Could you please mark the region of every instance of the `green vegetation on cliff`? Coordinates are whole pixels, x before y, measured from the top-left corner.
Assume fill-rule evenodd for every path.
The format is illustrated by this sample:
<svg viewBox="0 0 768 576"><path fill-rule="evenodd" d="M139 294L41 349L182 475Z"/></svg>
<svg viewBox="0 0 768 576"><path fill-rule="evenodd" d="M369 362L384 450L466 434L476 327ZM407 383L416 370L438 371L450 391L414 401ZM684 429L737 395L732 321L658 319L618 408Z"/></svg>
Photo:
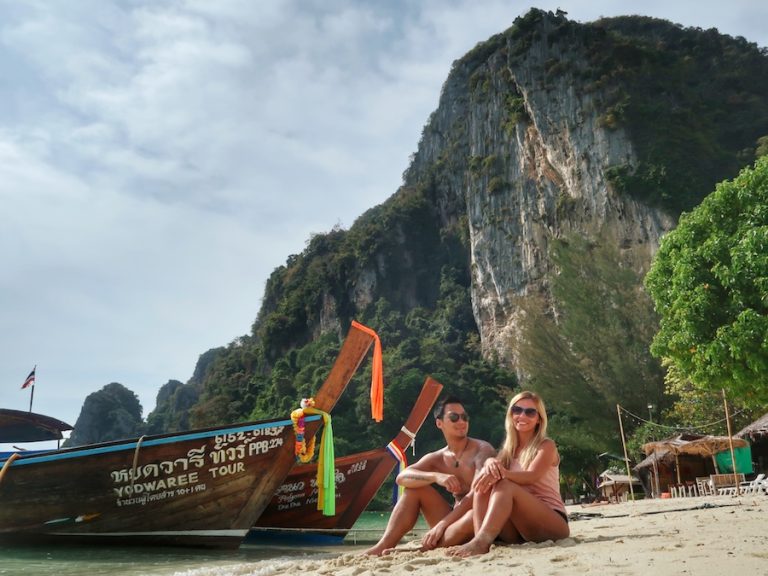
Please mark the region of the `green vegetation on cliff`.
<svg viewBox="0 0 768 576"><path fill-rule="evenodd" d="M274 271L268 283L262 310L253 327L253 333L205 355L205 370L198 370L202 393L190 412L190 425L203 426L252 418L287 416L302 397L311 396L325 378L336 357L352 318L375 329L383 342L385 379L385 421L378 424L371 420L369 401L370 361L365 361L333 412L337 453L344 454L384 445L396 435L407 416L427 374L446 385L446 391L464 398L472 418L472 433L499 443L503 430L504 403L517 382L514 373L482 357L471 305L467 250L454 226L440 229L430 183L404 189L386 203L365 213L349 231L337 230L311 238L303 254L290 257L286 265ZM418 452L436 447L441 437L429 418L418 437ZM175 412L165 400L150 418L171 422L186 412ZM326 321L332 328L317 335L317 326ZM179 394L175 388L167 395Z"/></svg>
<svg viewBox="0 0 768 576"><path fill-rule="evenodd" d="M469 107L469 90L477 97L502 89L503 119L477 139L486 149L471 148L462 118L441 132L436 125L440 110L431 116L403 186L389 200L363 214L349 230L336 229L310 238L303 253L292 256L268 278L261 309L250 333L203 355L192 382L168 388L151 419L171 429L285 414L318 387L331 367L352 318L378 331L384 347L385 423L371 422L368 403L369 362L364 364L333 413L339 454L385 445L397 433L428 373L443 383L447 392L463 397L472 417L471 434L499 443L506 401L518 385L514 372L526 375L526 385L543 392L551 413L551 430L562 452L566 482L577 487L605 465L595 455L619 448L615 416L616 403L641 414L649 401L664 410L675 398L663 395L663 369L647 351L658 322L638 274L622 266L619 248L598 233L591 239L557 228L557 219L545 223L551 235L547 257L558 274L546 279L547 294L501 295L519 301L522 324L515 355L503 362L481 346L472 297L473 267L465 189L472 178L485 183L495 199L511 188L505 172L508 150L494 147L526 132L516 128L532 121L522 92L515 88L508 66L490 66L487 62L525 61L541 42L569 53L569 60L547 59L544 79L548 85L565 73L579 83L572 89L595 93L604 129L627 131L637 160L606 168L614 190L675 214L693 208L718 183L752 160L768 132L768 62L765 51L744 40L639 17L607 19L591 24L579 24L533 9L506 31L481 44L456 63L447 83ZM435 448L441 438L429 418L419 435L418 452ZM504 206L487 221L509 219ZM505 78L494 83L494 69ZM187 393L197 396L189 407Z"/></svg>
<svg viewBox="0 0 768 576"><path fill-rule="evenodd" d="M768 134L768 63L765 50L744 39L719 34L717 30L686 29L652 18L622 17L598 21L594 26L607 32L590 45L589 55L596 85L610 86L611 100L606 109L614 124L628 128L639 157L637 165L621 165L612 167L611 175L615 186L648 203L665 207L675 214L692 209L719 181L736 174L741 167L754 161L759 138Z"/></svg>
<svg viewBox="0 0 768 576"><path fill-rule="evenodd" d="M754 161L759 140L768 136L768 50L744 39L721 34L715 29L685 28L664 20L638 16L605 18L590 24L581 24L533 8L506 31L511 59L526 60L536 41L545 41L550 49L577 55L578 59L553 57L545 63L549 79L568 70L581 85L576 89L599 94L602 100L602 125L609 128L623 128L629 132L638 160L610 166L608 173L613 184L619 191L630 194L648 204L662 207L676 215L693 207L720 181L734 176L740 168ZM478 47L461 61L470 63L486 52ZM489 47L499 46L499 38L495 36L482 46Z"/></svg>
<svg viewBox="0 0 768 576"><path fill-rule="evenodd" d="M139 436L143 433L142 408L137 396L120 383L113 382L105 386L101 390L91 393L86 398L71 435L63 445L69 447Z"/></svg>

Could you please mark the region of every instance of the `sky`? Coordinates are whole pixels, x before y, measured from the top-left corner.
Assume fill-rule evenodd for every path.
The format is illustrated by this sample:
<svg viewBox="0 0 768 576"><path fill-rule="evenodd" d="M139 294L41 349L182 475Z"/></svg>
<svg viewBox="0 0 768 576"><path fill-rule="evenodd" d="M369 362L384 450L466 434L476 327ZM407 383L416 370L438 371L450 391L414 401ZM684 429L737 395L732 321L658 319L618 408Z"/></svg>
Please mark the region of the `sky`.
<svg viewBox="0 0 768 576"><path fill-rule="evenodd" d="M260 307L266 278L291 255L301 253L311 235L350 225L364 212L395 193L453 62L485 39L508 28L532 6L547 10L563 9L573 21L588 22L603 16L642 14L745 38L768 47L768 1L683 0L522 2L509 0L426 0L422 1L282 0L0 0L0 407L28 410L30 394L20 386L36 365L34 410L74 424L86 397L111 382L120 382L138 395L146 416L154 407L157 390L170 379L188 381L201 354L249 333Z"/></svg>

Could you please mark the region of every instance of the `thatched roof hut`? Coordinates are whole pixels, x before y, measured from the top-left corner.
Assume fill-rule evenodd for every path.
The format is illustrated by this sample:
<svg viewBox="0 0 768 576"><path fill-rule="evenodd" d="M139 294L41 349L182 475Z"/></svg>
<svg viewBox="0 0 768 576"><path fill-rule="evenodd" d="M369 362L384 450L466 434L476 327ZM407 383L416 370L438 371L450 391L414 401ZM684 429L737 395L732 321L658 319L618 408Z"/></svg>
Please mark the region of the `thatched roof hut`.
<svg viewBox="0 0 768 576"><path fill-rule="evenodd" d="M748 446L748 442L740 438L730 439L726 436L715 436L684 433L664 440L646 443L642 448L647 457L633 468L641 478L646 493L656 494L669 490L670 485L694 482L697 477L710 475L719 471L714 457L717 453L729 450L732 441L734 448L742 448Z"/></svg>
<svg viewBox="0 0 768 576"><path fill-rule="evenodd" d="M756 465L756 472L764 472L768 471L768 412L760 418L739 431L735 436L749 441L752 445L752 457Z"/></svg>
<svg viewBox="0 0 768 576"><path fill-rule="evenodd" d="M754 440L768 436L768 412L760 418L747 426L735 434L736 437Z"/></svg>
<svg viewBox="0 0 768 576"><path fill-rule="evenodd" d="M729 450L732 442L734 448L743 447L749 445L743 438L736 438L730 439L726 436L713 436L709 435L703 436L691 434L681 434L681 435L667 439L655 442L651 442L643 445L643 450L646 455L653 453L667 451L674 455L679 455L684 454L705 457L711 457L715 454L725 450Z"/></svg>
<svg viewBox="0 0 768 576"><path fill-rule="evenodd" d="M606 470L598 476L598 489L602 497L610 501L619 502L626 499L626 495L630 492L630 482L634 485L640 487L641 483L640 479L633 476L631 479L626 474L616 473L610 470Z"/></svg>

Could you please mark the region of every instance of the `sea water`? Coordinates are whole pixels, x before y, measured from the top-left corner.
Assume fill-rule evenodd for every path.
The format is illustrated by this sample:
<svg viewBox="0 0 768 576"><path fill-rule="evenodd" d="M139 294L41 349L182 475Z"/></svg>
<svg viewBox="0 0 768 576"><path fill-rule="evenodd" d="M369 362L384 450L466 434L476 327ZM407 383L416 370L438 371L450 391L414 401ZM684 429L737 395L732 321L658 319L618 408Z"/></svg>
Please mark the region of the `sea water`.
<svg viewBox="0 0 768 576"><path fill-rule="evenodd" d="M344 553L362 551L381 535L388 519L388 513L365 512L343 542L336 545L310 546L306 545L294 546L289 543L274 545L246 543L236 550L215 550L182 548L81 546L24 547L0 545L0 576L252 576L267 576L282 563L297 560L320 560L332 558ZM425 528L421 522L416 529Z"/></svg>
<svg viewBox="0 0 768 576"><path fill-rule="evenodd" d="M271 546L245 544L237 550L210 550L177 548L137 547L93 547L73 546L29 547L0 547L0 575L5 576L210 576L239 576L249 574L267 574L278 564L299 559L320 559L331 558L357 547L343 544L335 546L297 548L286 545Z"/></svg>
<svg viewBox="0 0 768 576"><path fill-rule="evenodd" d="M326 550L282 548L244 545L238 550L206 550L166 548L57 546L53 547L0 547L0 576L126 576L163 575L225 576L269 572L263 569L281 562L303 558L323 558L337 555ZM245 570L246 566L254 570Z"/></svg>

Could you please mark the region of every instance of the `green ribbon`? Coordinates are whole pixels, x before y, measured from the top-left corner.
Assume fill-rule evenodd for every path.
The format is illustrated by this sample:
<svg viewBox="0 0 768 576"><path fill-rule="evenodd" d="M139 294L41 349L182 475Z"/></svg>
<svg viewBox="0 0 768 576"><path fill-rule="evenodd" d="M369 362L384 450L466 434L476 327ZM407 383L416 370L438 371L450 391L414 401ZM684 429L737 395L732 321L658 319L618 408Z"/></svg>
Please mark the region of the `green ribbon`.
<svg viewBox="0 0 768 576"><path fill-rule="evenodd" d="M331 416L327 413L315 408L305 408L303 412L308 413L318 414L323 417L324 427L322 432L317 474L318 496L318 500L317 509L323 512L324 516L335 516L336 491L335 480L335 454Z"/></svg>

